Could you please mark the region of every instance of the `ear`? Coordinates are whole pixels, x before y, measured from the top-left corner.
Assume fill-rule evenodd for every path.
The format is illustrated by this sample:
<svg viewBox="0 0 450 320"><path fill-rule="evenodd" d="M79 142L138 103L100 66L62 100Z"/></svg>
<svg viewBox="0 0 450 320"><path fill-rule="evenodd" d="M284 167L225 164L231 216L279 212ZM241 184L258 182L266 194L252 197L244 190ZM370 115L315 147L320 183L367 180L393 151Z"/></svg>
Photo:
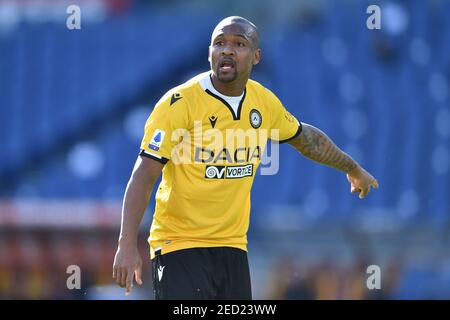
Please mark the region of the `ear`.
<svg viewBox="0 0 450 320"><path fill-rule="evenodd" d="M209 46L208 49L208 60L211 64L211 46Z"/></svg>
<svg viewBox="0 0 450 320"><path fill-rule="evenodd" d="M261 48L260 50L259 48L255 50L253 60L253 65L257 65L260 62L262 53L261 52Z"/></svg>

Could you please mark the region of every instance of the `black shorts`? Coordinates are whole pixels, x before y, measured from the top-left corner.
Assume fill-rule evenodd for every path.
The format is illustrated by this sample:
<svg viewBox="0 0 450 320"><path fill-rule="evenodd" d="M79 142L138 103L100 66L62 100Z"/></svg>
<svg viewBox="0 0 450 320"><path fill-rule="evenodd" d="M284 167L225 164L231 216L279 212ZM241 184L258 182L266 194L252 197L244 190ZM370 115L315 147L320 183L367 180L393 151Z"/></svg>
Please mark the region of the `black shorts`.
<svg viewBox="0 0 450 320"><path fill-rule="evenodd" d="M252 300L250 276L248 261L246 252L237 248L225 247L214 247L212 248L193 248L180 250L162 255L158 251L152 262L152 274L155 299L184 300L189 300L206 299L211 300L215 299L226 300Z"/></svg>

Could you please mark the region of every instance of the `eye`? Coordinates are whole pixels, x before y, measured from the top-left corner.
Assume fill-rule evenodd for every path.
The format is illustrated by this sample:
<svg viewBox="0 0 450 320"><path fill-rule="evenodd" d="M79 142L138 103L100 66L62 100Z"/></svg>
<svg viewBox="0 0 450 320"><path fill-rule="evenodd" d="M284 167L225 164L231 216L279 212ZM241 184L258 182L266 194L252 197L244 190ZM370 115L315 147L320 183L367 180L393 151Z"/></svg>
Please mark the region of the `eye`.
<svg viewBox="0 0 450 320"><path fill-rule="evenodd" d="M223 41L218 41L214 44L217 46L222 46L223 45Z"/></svg>
<svg viewBox="0 0 450 320"><path fill-rule="evenodd" d="M239 47L243 47L246 45L242 42L239 42L237 43Z"/></svg>

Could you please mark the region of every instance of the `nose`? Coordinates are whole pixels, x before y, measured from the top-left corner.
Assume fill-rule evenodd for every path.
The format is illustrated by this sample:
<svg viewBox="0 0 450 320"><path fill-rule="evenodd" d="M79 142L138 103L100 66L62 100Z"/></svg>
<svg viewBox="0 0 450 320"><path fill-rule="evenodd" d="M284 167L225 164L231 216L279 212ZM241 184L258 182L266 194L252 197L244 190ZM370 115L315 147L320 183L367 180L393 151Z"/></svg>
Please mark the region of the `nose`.
<svg viewBox="0 0 450 320"><path fill-rule="evenodd" d="M227 56L231 55L231 56L235 55L235 54L234 50L230 44L225 44L223 47L222 54L223 56Z"/></svg>

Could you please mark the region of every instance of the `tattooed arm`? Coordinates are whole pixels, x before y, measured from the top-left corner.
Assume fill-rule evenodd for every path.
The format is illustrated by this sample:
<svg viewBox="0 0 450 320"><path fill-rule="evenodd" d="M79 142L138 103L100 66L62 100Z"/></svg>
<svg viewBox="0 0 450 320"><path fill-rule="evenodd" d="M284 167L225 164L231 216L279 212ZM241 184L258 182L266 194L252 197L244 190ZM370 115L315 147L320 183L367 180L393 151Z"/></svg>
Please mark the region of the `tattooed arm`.
<svg viewBox="0 0 450 320"><path fill-rule="evenodd" d="M308 158L322 164L327 165L341 171L347 173L347 178L351 185L351 192L354 193L358 192L361 199L365 197L370 191L370 187L378 188L378 183L376 179L365 170L354 160L347 154L338 148L328 136L320 130L306 123L302 123L302 131L299 136L289 142L293 146L303 155Z"/></svg>

